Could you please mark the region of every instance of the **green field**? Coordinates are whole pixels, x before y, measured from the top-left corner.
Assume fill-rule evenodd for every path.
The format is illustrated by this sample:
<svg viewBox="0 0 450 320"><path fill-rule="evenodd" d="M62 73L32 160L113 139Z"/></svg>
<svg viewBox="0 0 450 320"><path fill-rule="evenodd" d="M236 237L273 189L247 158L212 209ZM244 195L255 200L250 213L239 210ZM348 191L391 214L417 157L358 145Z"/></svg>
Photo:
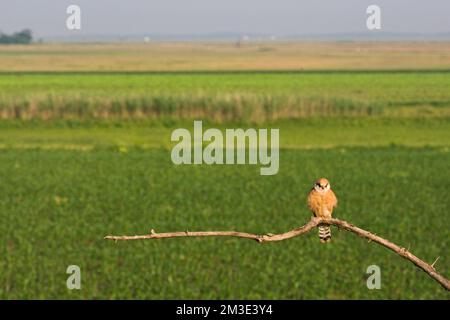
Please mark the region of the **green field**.
<svg viewBox="0 0 450 320"><path fill-rule="evenodd" d="M386 249L358 238L354 235L333 229L333 241L328 245L321 245L315 232L282 242L260 245L249 240L216 238L173 239L118 243L101 240L106 234L145 234L152 228L159 232L179 230L239 230L258 233L287 231L306 222L310 215L306 208L306 195L313 180L322 175L329 177L341 202L335 215L411 248L417 255L430 262L440 255L439 269L448 274L449 261L446 255L449 244L447 210L450 203L445 193L449 186L448 165L450 158L449 148L431 148L413 149L397 147L294 151L282 150L280 171L277 176L263 177L255 166L195 166L174 167L167 151L131 149L126 152L101 149L87 152L56 150L1 150L0 214L2 222L0 229L5 241L1 249L0 297L5 298L258 298L448 298L448 294L423 272ZM65 268L71 264L80 265L82 272L82 290L69 292L65 286ZM382 290L367 290L365 269L372 264L380 265L382 272Z"/></svg>
<svg viewBox="0 0 450 320"><path fill-rule="evenodd" d="M241 72L237 73L223 72L197 73L122 73L104 74L96 73L0 74L0 115L7 119L115 119L157 118L168 117L181 119L202 117L215 122L252 122L261 123L274 120L316 117L369 116L409 117L450 116L450 73L445 71L435 72L353 72Z"/></svg>
<svg viewBox="0 0 450 320"><path fill-rule="evenodd" d="M102 239L107 234L146 234L152 228L159 232L173 231L232 230L264 234L288 231L307 222L311 215L306 206L306 197L316 177L327 176L340 201L334 216L360 226L405 247L430 264L439 256L436 269L449 278L450 199L447 195L450 184L450 72L438 57L446 61L448 44L429 44L417 45L419 68L412 70L414 56L409 45L392 44L396 49L386 70L380 70L390 45L360 45L377 64L367 69L358 44L281 45L270 52L254 46L239 54L228 47L199 45L193 48L180 45L140 48L122 53L126 47L88 46L0 47L0 56L17 65L0 67L0 231L3 240L0 249L0 299L56 299L60 298L231 299L448 299L448 293L425 273L387 249L334 228L331 244L321 245L315 230L307 235L276 243L263 244L236 238L184 238L113 243ZM280 128L280 169L276 176L260 176L259 165L173 165L170 159L172 130L182 127L191 130L195 119L204 121L205 128ZM366 289L367 266L380 265L382 276L382 290ZM67 290L66 285L68 265L81 266L82 290ZM296 63L301 52L312 68L286 71ZM180 69L173 63L189 50L193 52ZM70 48L82 57L83 65L71 64ZM120 72L104 72L121 59L129 64L120 65ZM391 70L405 54L402 70ZM161 73L155 61L165 61L169 61ZM353 48L353 54L345 59L345 50ZM315 70L322 65L333 71ZM315 50L324 50L316 59ZM326 55L332 49L340 54ZM98 56L111 58L106 63Z"/></svg>

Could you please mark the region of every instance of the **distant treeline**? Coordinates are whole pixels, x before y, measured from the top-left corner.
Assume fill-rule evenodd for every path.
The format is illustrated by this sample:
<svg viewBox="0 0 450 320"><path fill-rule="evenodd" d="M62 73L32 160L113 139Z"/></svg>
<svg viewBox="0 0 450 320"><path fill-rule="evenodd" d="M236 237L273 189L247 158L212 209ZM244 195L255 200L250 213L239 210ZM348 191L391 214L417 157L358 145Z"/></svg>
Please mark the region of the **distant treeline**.
<svg viewBox="0 0 450 320"><path fill-rule="evenodd" d="M24 30L17 32L16 32L11 35L5 34L1 32L0 33L0 44L27 44L31 43L33 39L32 35L32 31L28 29L24 29Z"/></svg>

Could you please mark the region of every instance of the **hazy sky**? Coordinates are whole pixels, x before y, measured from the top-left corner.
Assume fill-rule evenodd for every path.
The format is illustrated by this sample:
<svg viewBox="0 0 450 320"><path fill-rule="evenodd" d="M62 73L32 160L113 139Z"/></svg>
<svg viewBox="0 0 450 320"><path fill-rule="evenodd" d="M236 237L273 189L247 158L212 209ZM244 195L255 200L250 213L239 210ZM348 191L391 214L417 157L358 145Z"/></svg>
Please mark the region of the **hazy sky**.
<svg viewBox="0 0 450 320"><path fill-rule="evenodd" d="M223 32L252 33L260 33L278 35L363 32L367 31L366 26L366 7L371 4L378 4L382 10L382 32L410 32L429 33L450 32L450 0L442 0L306 0L148 0L0 0L0 30L8 33L25 28L31 28L37 37L68 35L73 31L66 30L65 23L67 17L66 9L69 4L78 4L82 11L82 31L74 31L79 35L126 34L199 34Z"/></svg>

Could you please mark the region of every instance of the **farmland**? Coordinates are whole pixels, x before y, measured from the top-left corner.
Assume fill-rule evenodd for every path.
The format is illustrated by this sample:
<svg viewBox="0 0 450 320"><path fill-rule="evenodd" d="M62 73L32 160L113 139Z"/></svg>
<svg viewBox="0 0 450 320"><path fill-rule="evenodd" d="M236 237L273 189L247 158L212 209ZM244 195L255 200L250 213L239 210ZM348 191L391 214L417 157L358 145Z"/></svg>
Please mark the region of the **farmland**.
<svg viewBox="0 0 450 320"><path fill-rule="evenodd" d="M0 111L3 118L60 118L64 119L97 118L155 118L166 117L186 119L201 117L217 122L263 122L281 119L340 116L398 116L402 117L447 116L450 104L450 72L345 72L331 73L327 72L309 73L251 73L191 73L163 74L12 74L0 75Z"/></svg>
<svg viewBox="0 0 450 320"><path fill-rule="evenodd" d="M239 230L258 233L287 231L306 222L309 218L305 203L307 192L316 176L325 175L331 180L341 202L336 216L366 228L406 246L423 259L432 262L436 257L445 255L449 242L447 227L449 199L436 191L436 182L443 191L449 187L448 166L450 158L448 148L411 149L398 147L379 148L343 148L328 150L281 151L280 172L274 177L261 177L256 166L172 166L168 151L131 149L124 151L103 149L87 152L64 150L1 150L1 233L5 240L0 252L5 258L0 263L1 297L6 298L283 298L289 299L308 298L447 298L448 294L424 273L386 249L362 240L351 234L333 229L333 239L329 246L321 245L315 231L303 237L266 245L240 239L174 239L120 243L107 242L101 238L108 234L145 234L152 228L159 232L179 230ZM79 265L83 271L81 291L70 291L65 287L66 267L72 264ZM380 265L382 272L382 290L368 290L365 284L366 268L373 264ZM448 260L442 257L438 267L446 273Z"/></svg>
<svg viewBox="0 0 450 320"><path fill-rule="evenodd" d="M283 70L399 70L448 70L450 66L450 42L375 42L247 42L238 47L233 43L225 42L185 42L148 43L144 44L133 43L95 44L38 44L31 46L5 46L0 49L0 71L39 71L43 72L54 71L74 71L78 72L137 71L222 71L239 70L243 71L256 70L264 71Z"/></svg>
<svg viewBox="0 0 450 320"><path fill-rule="evenodd" d="M303 224L310 218L305 201L314 180L321 175L329 178L340 202L334 215L400 244L431 264L440 255L435 268L449 278L449 198L445 195L450 186L450 45L446 43L386 43L248 44L238 49L229 44L174 44L68 45L63 44L0 47L0 231L2 238L0 269L0 298L43 298L242 299L350 299L448 299L448 293L415 266L381 247L334 228L331 244L321 245L315 232L282 242L261 245L242 239L207 238L173 239L115 243L102 240L106 234L146 234L152 227L157 231L234 230L258 233L283 232ZM193 119L202 119L208 128L280 128L280 173L269 177L259 176L259 166L172 165L170 133L176 128L192 128ZM369 291L366 286L366 267L375 264L382 268L382 289ZM82 290L66 289L66 267L75 263L82 271Z"/></svg>

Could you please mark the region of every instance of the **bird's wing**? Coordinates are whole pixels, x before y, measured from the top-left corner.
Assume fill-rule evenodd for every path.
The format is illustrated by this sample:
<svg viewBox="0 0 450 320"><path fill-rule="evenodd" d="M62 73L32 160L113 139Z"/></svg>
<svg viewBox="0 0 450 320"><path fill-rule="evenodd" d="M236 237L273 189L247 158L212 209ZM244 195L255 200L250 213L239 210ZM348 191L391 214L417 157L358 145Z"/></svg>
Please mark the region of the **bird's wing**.
<svg viewBox="0 0 450 320"><path fill-rule="evenodd" d="M338 204L338 201L336 196L334 192L332 192L334 191L330 189L331 203L334 209L335 208L336 208Z"/></svg>
<svg viewBox="0 0 450 320"><path fill-rule="evenodd" d="M316 217L317 215L316 213L317 209L317 202L315 198L315 192L316 192L314 188L309 192L308 197L308 208L313 212Z"/></svg>

